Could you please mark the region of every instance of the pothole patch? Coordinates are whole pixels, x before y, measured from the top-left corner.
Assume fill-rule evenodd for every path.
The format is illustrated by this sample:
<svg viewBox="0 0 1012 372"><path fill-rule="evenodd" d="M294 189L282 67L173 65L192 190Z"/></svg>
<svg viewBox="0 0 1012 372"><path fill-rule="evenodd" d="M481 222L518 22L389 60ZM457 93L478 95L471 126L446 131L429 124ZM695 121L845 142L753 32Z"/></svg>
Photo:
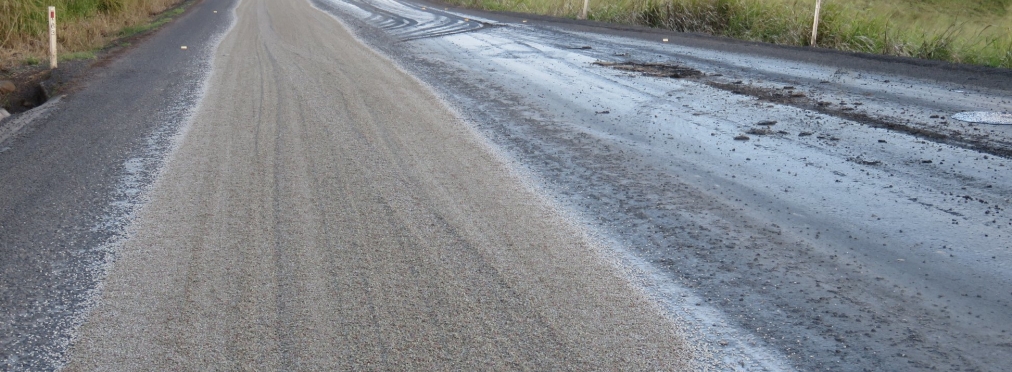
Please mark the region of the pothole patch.
<svg viewBox="0 0 1012 372"><path fill-rule="evenodd" d="M953 119L972 123L998 125L1012 125L1012 113L1004 113L994 112L979 111L975 112L961 112L951 116Z"/></svg>
<svg viewBox="0 0 1012 372"><path fill-rule="evenodd" d="M685 78L703 75L701 71L691 68L674 64L654 63L624 62L613 62L597 61L593 64L605 67L610 67L618 70L636 72L646 76L676 78Z"/></svg>

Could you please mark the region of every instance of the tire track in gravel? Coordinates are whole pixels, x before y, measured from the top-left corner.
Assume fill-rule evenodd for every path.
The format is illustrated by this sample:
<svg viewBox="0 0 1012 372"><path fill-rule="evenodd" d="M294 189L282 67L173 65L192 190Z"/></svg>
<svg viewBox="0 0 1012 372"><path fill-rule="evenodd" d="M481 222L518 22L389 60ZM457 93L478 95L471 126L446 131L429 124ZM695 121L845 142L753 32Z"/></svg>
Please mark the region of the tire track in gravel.
<svg viewBox="0 0 1012 372"><path fill-rule="evenodd" d="M426 88L354 39L341 25L305 2L246 0L237 7L237 23L219 47L209 90L187 134L154 187L108 277L101 303L83 326L71 350L68 370L101 369L319 369L354 368L389 369L553 369L678 370L688 368L693 354L670 319L607 260L587 236L535 194Z"/></svg>

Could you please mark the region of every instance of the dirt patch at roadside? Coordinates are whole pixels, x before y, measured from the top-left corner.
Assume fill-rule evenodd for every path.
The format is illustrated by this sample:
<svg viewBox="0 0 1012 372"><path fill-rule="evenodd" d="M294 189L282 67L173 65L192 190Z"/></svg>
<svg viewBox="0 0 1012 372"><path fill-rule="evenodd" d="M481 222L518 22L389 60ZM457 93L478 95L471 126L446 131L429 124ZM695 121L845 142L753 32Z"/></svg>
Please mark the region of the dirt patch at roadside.
<svg viewBox="0 0 1012 372"><path fill-rule="evenodd" d="M0 71L0 81L8 81L13 84L14 90L7 93L0 92L0 107L12 114L25 111L38 105L46 100L39 84L51 75L51 71L33 67L23 67L6 71Z"/></svg>
<svg viewBox="0 0 1012 372"><path fill-rule="evenodd" d="M88 71L98 60L85 60L61 61L59 69L51 70L41 65L31 66L21 66L4 71L0 71L0 80L6 80L12 82L15 87L13 92L6 94L0 94L0 106L12 114L16 114L30 110L45 103L51 98L67 92L77 78ZM111 58L115 53L111 50L104 54L103 59Z"/></svg>

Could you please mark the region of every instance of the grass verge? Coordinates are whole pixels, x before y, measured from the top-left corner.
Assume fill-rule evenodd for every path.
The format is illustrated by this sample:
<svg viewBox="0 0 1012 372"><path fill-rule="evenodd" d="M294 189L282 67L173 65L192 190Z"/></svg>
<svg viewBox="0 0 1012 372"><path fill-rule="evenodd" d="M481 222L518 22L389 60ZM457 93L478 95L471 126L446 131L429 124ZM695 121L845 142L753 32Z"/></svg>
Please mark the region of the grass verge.
<svg viewBox="0 0 1012 372"><path fill-rule="evenodd" d="M160 26L183 10L179 8L176 13L167 17L163 15L152 23L152 18L183 2L182 0L0 0L0 70L23 64L36 64L45 59L48 49L48 24L46 8L54 5L57 9L57 29L59 53L83 58L81 54L101 48L113 38L139 33Z"/></svg>
<svg viewBox="0 0 1012 372"><path fill-rule="evenodd" d="M66 53L58 56L59 61L87 60L92 59L96 59L97 55L95 51L82 51L80 52Z"/></svg>
<svg viewBox="0 0 1012 372"><path fill-rule="evenodd" d="M843 50L941 60L1006 68L1012 68L1012 0L824 0L818 38L818 46ZM609 22L641 25L684 32L699 32L747 40L798 46L809 46L815 0L591 0L588 19ZM582 8L583 0L443 0L453 4L489 10L520 12L575 18Z"/></svg>

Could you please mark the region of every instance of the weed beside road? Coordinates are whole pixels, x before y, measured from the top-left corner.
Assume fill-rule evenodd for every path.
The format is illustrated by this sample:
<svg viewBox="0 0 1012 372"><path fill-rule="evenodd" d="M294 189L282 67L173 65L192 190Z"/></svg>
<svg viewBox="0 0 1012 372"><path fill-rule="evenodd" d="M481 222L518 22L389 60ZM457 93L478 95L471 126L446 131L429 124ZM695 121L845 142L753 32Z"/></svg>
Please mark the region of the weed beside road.
<svg viewBox="0 0 1012 372"><path fill-rule="evenodd" d="M58 41L60 53L90 53L103 46L111 39L123 35L124 30L134 33L148 29L153 17L182 2L182 0L0 0L0 65L0 69L26 63L43 61L48 49L46 8L54 5L57 9ZM79 57L84 54L75 54Z"/></svg>
<svg viewBox="0 0 1012 372"><path fill-rule="evenodd" d="M1012 68L1012 0L824 0L817 45L823 47L852 51L923 58L1007 68ZM747 40L799 46L809 46L815 0L591 0L587 18L600 21L642 25L685 32L699 32ZM574 18L582 8L583 0L445 0L454 4L490 10L523 12Z"/></svg>

